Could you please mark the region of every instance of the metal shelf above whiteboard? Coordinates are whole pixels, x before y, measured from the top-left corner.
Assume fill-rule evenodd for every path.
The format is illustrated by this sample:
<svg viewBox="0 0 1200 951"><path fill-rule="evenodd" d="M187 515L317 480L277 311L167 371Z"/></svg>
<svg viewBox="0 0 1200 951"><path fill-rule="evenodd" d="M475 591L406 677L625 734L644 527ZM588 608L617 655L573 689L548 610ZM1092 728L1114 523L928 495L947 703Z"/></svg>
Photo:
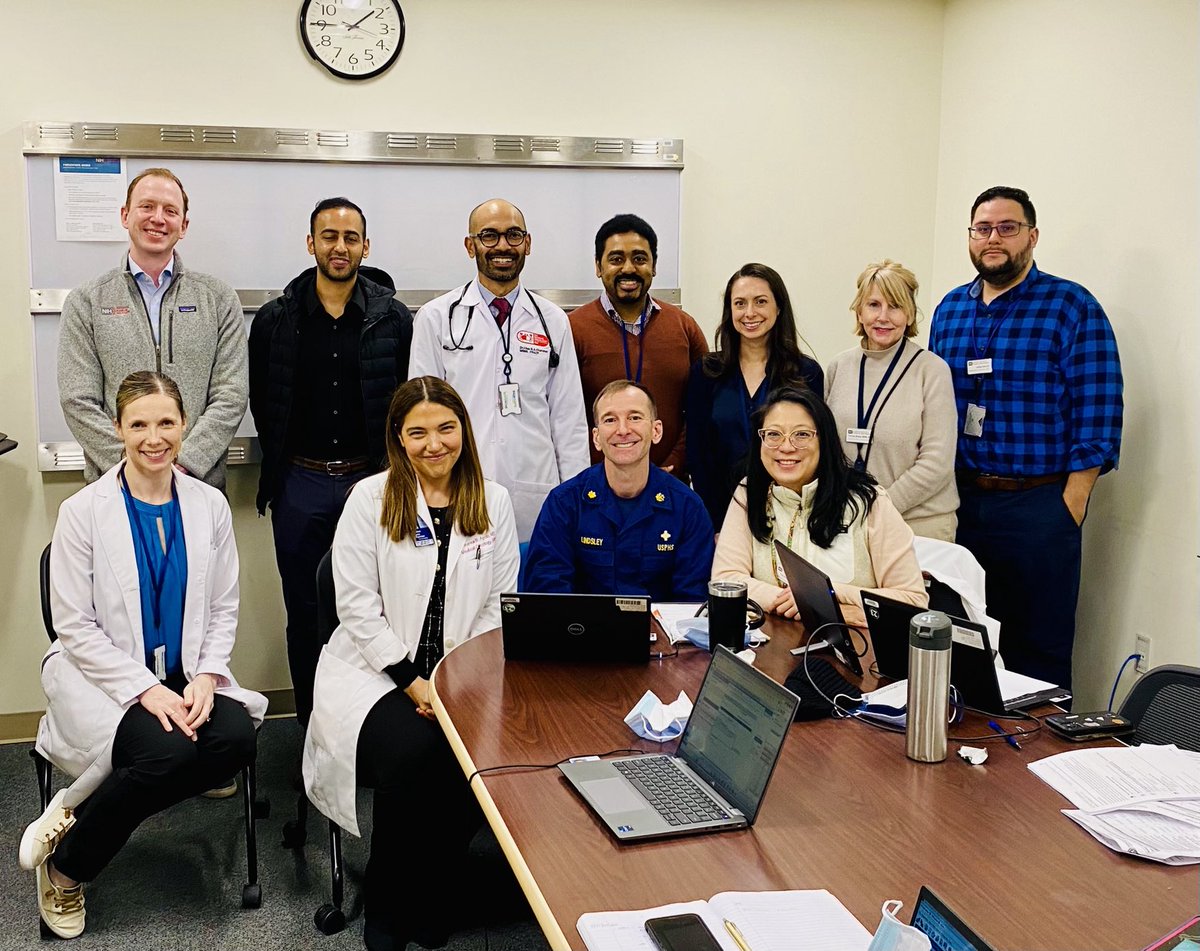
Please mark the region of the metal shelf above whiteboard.
<svg viewBox="0 0 1200 951"><path fill-rule="evenodd" d="M271 160L482 165L541 165L577 167L683 168L683 143L681 139L498 134L430 133L225 126L82 122L26 121L23 126L25 154L144 157L149 156Z"/></svg>

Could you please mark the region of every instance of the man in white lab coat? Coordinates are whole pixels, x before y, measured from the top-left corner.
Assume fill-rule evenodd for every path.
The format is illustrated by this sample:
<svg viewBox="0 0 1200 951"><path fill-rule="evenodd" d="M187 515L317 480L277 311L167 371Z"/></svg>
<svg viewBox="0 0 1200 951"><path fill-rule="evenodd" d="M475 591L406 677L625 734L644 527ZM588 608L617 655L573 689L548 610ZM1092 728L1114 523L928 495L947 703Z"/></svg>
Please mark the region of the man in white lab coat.
<svg viewBox="0 0 1200 951"><path fill-rule="evenodd" d="M476 278L428 303L416 314L408 376L433 375L446 380L458 391L468 408L485 476L505 485L511 495L520 542L528 541L543 502L551 489L589 466L588 433L577 359L567 316L558 306L522 287L519 278L532 245L522 212L510 202L493 198L471 211L464 246L477 268Z"/></svg>

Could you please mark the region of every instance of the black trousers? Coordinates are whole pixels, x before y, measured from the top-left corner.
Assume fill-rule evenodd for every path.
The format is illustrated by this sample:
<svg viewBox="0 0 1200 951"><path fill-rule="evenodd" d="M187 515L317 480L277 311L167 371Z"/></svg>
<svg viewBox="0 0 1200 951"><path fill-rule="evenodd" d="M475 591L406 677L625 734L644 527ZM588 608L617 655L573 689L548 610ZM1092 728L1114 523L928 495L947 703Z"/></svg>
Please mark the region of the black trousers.
<svg viewBox="0 0 1200 951"><path fill-rule="evenodd" d="M200 793L238 773L255 756L256 738L253 722L241 703L217 694L209 721L198 728L194 742L176 728L167 733L157 718L138 703L128 709L119 724L112 746L113 772L75 811L76 821L55 850L52 861L61 873L78 881L91 881L103 870L142 821L165 808Z"/></svg>
<svg viewBox="0 0 1200 951"><path fill-rule="evenodd" d="M271 505L273 535L287 618L286 625L287 652L298 722L305 727L312 710L315 673L321 645L318 640L316 617L316 570L321 559L331 547L335 530L349 492L353 485L370 473L364 472L347 475L331 475L285 464L278 495Z"/></svg>
<svg viewBox="0 0 1200 951"><path fill-rule="evenodd" d="M470 841L483 823L482 813L438 724L417 714L414 704L402 690L396 688L378 701L369 712L359 736L357 751L357 784L374 790L371 844L364 884L364 911L366 916L403 933L430 921L428 917L453 891L454 872L460 872Z"/></svg>
<svg viewBox="0 0 1200 951"><path fill-rule="evenodd" d="M1075 522L1062 497L1063 485L1054 483L1020 491L986 491L960 481L957 541L973 553L986 572L987 611L1002 624L1000 651L1007 668L1070 688L1075 622L1081 570L1081 528Z"/></svg>

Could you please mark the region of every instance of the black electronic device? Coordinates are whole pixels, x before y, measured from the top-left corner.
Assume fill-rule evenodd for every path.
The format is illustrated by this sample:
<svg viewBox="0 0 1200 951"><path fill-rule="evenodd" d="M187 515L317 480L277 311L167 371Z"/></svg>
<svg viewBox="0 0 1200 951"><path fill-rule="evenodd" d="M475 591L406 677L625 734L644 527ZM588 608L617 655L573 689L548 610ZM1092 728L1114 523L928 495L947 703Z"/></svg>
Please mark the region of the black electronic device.
<svg viewBox="0 0 1200 951"><path fill-rule="evenodd" d="M807 634L812 635L819 629L838 659L858 677L863 677L863 669L846 629L844 618L831 581L826 574L777 540L775 544L776 553Z"/></svg>
<svg viewBox="0 0 1200 951"><path fill-rule="evenodd" d="M645 927L648 935L660 951L722 951L720 946L703 920L696 914L679 915L647 919Z"/></svg>
<svg viewBox="0 0 1200 951"><path fill-rule="evenodd" d="M1050 715L1044 718L1044 723L1056 734L1068 740L1077 742L1126 735L1134 732L1136 726L1129 718L1107 711L1061 714Z"/></svg>

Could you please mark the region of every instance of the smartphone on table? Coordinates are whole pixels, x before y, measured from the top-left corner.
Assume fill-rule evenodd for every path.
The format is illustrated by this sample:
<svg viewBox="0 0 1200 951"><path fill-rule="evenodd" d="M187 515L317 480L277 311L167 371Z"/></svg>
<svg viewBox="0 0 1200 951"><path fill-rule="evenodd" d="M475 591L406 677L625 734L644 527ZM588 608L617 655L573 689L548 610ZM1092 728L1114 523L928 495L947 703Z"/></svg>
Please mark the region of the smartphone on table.
<svg viewBox="0 0 1200 951"><path fill-rule="evenodd" d="M655 945L661 951L723 951L703 920L696 914L679 915L647 919L645 927L648 934Z"/></svg>

